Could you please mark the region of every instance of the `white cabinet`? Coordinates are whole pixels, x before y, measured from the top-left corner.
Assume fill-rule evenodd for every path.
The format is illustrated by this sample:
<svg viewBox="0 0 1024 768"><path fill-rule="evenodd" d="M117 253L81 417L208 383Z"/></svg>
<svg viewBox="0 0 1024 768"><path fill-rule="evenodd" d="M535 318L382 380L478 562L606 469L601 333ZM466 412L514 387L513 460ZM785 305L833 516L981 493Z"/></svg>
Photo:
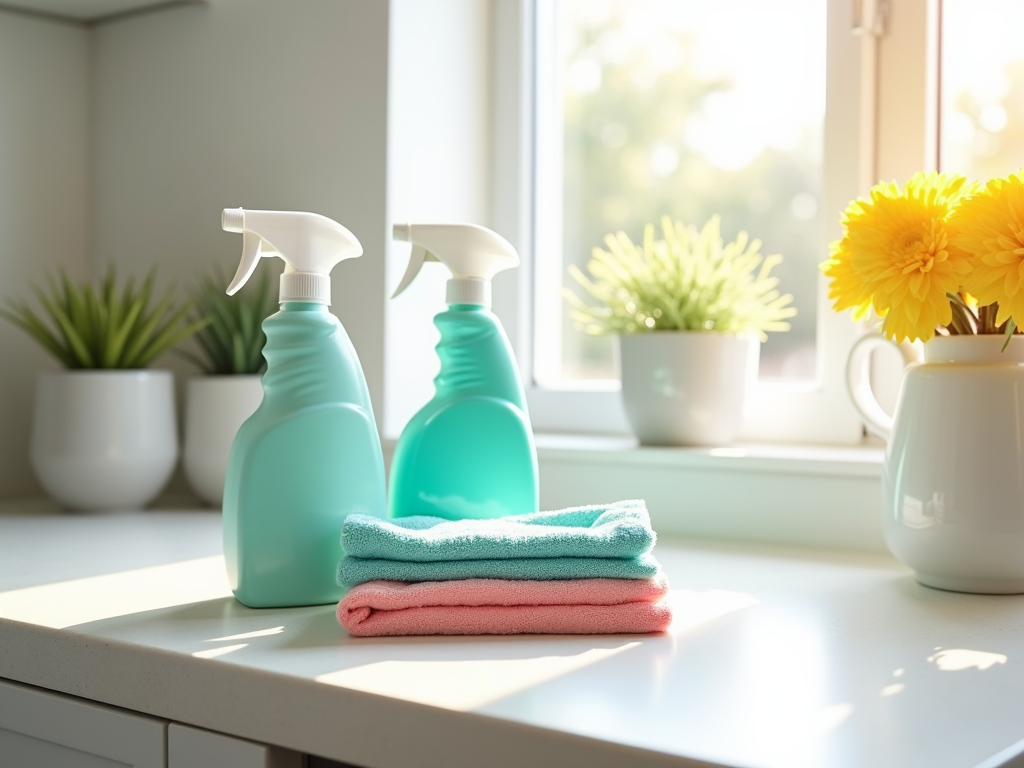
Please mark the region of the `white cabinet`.
<svg viewBox="0 0 1024 768"><path fill-rule="evenodd" d="M303 768L302 755L296 752L240 739L171 722L168 729L168 768Z"/></svg>
<svg viewBox="0 0 1024 768"><path fill-rule="evenodd" d="M124 768L165 768L167 722L96 704L72 697L0 680L0 768Z"/></svg>
<svg viewBox="0 0 1024 768"><path fill-rule="evenodd" d="M0 768L181 768L304 768L304 759L300 753L146 716L46 690L0 680Z"/></svg>

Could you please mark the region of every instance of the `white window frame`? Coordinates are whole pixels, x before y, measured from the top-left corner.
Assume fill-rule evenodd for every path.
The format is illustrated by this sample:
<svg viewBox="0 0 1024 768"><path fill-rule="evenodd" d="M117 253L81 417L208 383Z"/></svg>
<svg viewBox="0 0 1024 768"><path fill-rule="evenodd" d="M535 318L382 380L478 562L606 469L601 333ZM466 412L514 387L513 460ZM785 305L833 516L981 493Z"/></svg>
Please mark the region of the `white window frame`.
<svg viewBox="0 0 1024 768"><path fill-rule="evenodd" d="M939 0L828 0L826 104L824 152L822 259L840 233L839 214L851 199L863 194L880 178L906 179L915 171L935 168L937 161L938 28ZM532 189L535 152L544 151L534 137L532 49L534 21L534 0L496 0L492 16L493 79L491 196L493 225L512 239L524 260L516 279L495 284L495 309L505 325L521 365L534 427L539 432L625 434L629 432L617 388L599 385L590 390L559 391L537 387L532 376L532 293L536 212ZM845 364L850 346L864 331L847 317L830 310L824 278L819 278L817 304L817 381L806 383L761 382L752 394L740 439L749 442L855 445L863 440L862 424L850 404L845 387ZM884 372L891 379L898 378L900 370L889 365ZM895 388L892 380L881 385Z"/></svg>

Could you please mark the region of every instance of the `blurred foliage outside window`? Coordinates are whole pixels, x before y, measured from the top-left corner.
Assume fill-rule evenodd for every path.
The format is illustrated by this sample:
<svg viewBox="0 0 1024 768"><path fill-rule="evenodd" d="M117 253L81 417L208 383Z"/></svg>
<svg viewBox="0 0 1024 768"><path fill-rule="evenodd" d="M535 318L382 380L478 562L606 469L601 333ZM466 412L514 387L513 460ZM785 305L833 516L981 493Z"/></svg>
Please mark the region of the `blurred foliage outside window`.
<svg viewBox="0 0 1024 768"><path fill-rule="evenodd" d="M763 241L762 253L781 253L786 259L777 271L783 292L793 292L799 313L790 332L772 335L761 351L761 379L809 379L815 377L815 332L817 265L826 255L822 240L820 205L825 84L826 0L556 0L554 40L559 49L555 57L562 94L562 243L538 243L538 259L562 257L561 283L569 285L568 264L583 267L606 233L622 230L638 242L646 222L657 222L664 215L700 226L715 213L721 214L723 235L729 241L740 229ZM535 376L542 385L617 378L612 338L584 336L561 308L560 366L537 364ZM536 302L561 302L558 285L537 284ZM560 175L538 167L539 185ZM536 335L538 346L553 336L544 327ZM538 131L553 130L540 123Z"/></svg>
<svg viewBox="0 0 1024 768"><path fill-rule="evenodd" d="M1024 14L1024 0L944 0L942 10L940 140L940 169L962 173L972 179L983 181L1017 171L1024 165Z"/></svg>

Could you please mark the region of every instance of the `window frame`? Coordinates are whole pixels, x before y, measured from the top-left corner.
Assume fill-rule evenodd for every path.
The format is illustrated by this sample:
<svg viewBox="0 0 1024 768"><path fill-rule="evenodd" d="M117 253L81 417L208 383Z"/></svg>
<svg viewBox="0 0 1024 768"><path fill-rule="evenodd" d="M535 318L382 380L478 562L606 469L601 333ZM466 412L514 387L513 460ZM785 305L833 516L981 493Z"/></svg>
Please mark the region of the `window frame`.
<svg viewBox="0 0 1024 768"><path fill-rule="evenodd" d="M840 235L839 212L880 178L906 179L916 170L932 170L937 162L939 0L828 0L826 96L824 151L822 259L828 254L828 244ZM495 310L502 319L519 360L534 428L539 432L630 434L617 387L599 384L587 389L559 390L539 388L533 377L533 292L537 213L533 190L538 147L534 108L536 82L534 40L537 0L501 0L494 4L492 18L493 83L492 124L492 222L517 246L524 263L515 278L495 283ZM865 329L830 308L825 280L819 276L817 302L817 380L804 383L761 382L751 394L739 440L746 442L825 444L856 444L864 439L863 427L846 394L845 369L849 349ZM879 365L875 377L882 389L895 390L901 370L893 365Z"/></svg>

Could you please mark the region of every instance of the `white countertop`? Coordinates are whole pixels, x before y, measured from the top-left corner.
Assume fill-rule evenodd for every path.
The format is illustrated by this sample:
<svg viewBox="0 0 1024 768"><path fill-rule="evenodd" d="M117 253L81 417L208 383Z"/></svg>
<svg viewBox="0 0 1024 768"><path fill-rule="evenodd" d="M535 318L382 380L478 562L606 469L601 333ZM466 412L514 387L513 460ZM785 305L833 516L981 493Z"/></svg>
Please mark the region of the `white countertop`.
<svg viewBox="0 0 1024 768"><path fill-rule="evenodd" d="M220 558L219 514L200 512L150 512L112 516L64 516L9 508L0 517L0 676L190 724L374 768L409 766L633 766L690 765L885 768L999 766L1024 749L1024 597L968 596L919 587L906 569L885 557L664 540L655 551L671 578L677 621L666 636L351 639L336 624L332 607L249 610L231 598Z"/></svg>

